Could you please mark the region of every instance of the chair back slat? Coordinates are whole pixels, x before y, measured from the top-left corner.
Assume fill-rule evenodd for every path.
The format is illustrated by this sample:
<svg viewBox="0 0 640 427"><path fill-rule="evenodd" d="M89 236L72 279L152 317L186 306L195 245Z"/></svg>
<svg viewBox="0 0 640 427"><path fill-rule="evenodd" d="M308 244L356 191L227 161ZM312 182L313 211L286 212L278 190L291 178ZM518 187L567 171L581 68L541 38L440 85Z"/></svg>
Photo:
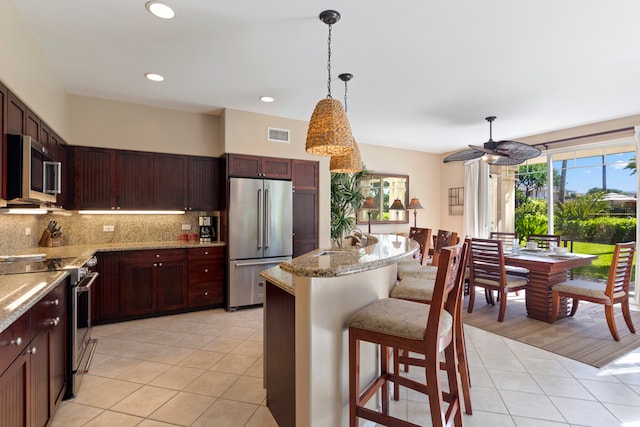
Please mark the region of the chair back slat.
<svg viewBox="0 0 640 427"><path fill-rule="evenodd" d="M630 285L630 281L633 264L633 259L635 251L635 242L630 242L626 243L617 243L615 246L612 262L609 272L607 286L605 292L610 298L613 298L614 293L622 291L628 292Z"/></svg>
<svg viewBox="0 0 640 427"><path fill-rule="evenodd" d="M410 227L409 234L409 238L415 241L419 244L419 250L418 259L421 265L425 265L427 261L428 245L431 239L432 229L428 228Z"/></svg>
<svg viewBox="0 0 640 427"><path fill-rule="evenodd" d="M516 232L503 232L492 231L490 234L489 239L494 240L500 240L502 243L503 250L509 252L513 252L513 243L515 238L519 243L519 234Z"/></svg>
<svg viewBox="0 0 640 427"><path fill-rule="evenodd" d="M548 250L550 247L550 243L555 243L558 248L561 242L561 235L533 234L527 235L527 242L536 242L539 248Z"/></svg>
<svg viewBox="0 0 640 427"><path fill-rule="evenodd" d="M496 281L502 284L505 280L504 271L504 263L502 243L500 240L486 239L472 239L470 251L471 278L474 280L481 279Z"/></svg>

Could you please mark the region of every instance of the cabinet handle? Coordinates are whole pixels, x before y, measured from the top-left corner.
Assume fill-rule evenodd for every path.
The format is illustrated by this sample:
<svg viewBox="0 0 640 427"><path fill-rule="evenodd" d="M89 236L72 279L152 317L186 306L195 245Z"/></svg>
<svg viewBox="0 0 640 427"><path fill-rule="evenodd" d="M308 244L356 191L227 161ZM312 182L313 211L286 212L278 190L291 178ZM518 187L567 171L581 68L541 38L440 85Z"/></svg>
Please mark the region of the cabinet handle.
<svg viewBox="0 0 640 427"><path fill-rule="evenodd" d="M158 266L162 266L164 264L162 263L158 263Z"/></svg>
<svg viewBox="0 0 640 427"><path fill-rule="evenodd" d="M210 253L207 251L205 251L204 254L207 255Z"/></svg>
<svg viewBox="0 0 640 427"><path fill-rule="evenodd" d="M160 256L160 254L156 254L156 258L159 258Z"/></svg>
<svg viewBox="0 0 640 427"><path fill-rule="evenodd" d="M10 345L19 346L22 344L22 339L21 337L17 337L16 339L10 341Z"/></svg>
<svg viewBox="0 0 640 427"><path fill-rule="evenodd" d="M57 306L59 305L59 301L60 300L56 299L50 302L51 304L52 305Z"/></svg>
<svg viewBox="0 0 640 427"><path fill-rule="evenodd" d="M31 348L26 350L27 353L30 354L36 354L37 350L37 349L35 346Z"/></svg>
<svg viewBox="0 0 640 427"><path fill-rule="evenodd" d="M57 316L56 318L52 319L51 318L50 325L55 327L56 326L59 324L60 320L59 316L58 318Z"/></svg>
<svg viewBox="0 0 640 427"><path fill-rule="evenodd" d="M158 267L156 266L159 264L155 263L153 265L154 267Z"/></svg>
<svg viewBox="0 0 640 427"><path fill-rule="evenodd" d="M208 292L205 292L204 295L207 296L208 296Z"/></svg>
<svg viewBox="0 0 640 427"><path fill-rule="evenodd" d="M209 270L208 269L204 269L204 272L207 273L208 273Z"/></svg>

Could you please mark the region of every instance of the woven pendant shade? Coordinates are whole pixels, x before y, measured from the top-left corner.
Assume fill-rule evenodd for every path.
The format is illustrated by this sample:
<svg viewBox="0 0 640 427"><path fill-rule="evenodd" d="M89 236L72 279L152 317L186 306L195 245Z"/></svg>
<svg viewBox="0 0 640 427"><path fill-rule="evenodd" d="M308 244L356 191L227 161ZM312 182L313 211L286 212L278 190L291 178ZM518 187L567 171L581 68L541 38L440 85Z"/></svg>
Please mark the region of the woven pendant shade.
<svg viewBox="0 0 640 427"><path fill-rule="evenodd" d="M356 173L362 171L363 167L360 152L357 144L355 140L353 142L353 149L351 153L347 155L341 156L332 156L330 160L330 172L337 173Z"/></svg>
<svg viewBox="0 0 640 427"><path fill-rule="evenodd" d="M343 107L341 101L331 98L326 98L319 101L312 114L309 124L305 148L307 152L313 155L326 156L342 156L351 153L353 149L353 138L350 126Z"/></svg>

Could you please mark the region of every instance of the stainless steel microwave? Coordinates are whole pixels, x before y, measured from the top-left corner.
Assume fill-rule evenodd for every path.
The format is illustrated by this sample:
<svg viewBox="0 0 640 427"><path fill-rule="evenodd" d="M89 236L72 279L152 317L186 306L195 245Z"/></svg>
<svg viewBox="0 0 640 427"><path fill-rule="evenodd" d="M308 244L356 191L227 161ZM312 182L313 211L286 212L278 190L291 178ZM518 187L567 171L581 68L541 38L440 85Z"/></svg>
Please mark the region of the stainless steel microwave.
<svg viewBox="0 0 640 427"><path fill-rule="evenodd" d="M35 201L46 202L55 202L57 196L61 191L61 163L56 161L54 153L46 147L36 141L29 136L7 134L7 201L31 202Z"/></svg>

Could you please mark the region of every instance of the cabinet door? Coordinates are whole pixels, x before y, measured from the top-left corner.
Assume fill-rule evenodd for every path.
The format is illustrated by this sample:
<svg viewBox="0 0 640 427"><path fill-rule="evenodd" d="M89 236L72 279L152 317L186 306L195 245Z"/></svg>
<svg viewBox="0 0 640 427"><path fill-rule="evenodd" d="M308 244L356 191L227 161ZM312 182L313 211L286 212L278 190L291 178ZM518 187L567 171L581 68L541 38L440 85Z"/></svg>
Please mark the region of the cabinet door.
<svg viewBox="0 0 640 427"><path fill-rule="evenodd" d="M319 170L319 161L293 160L292 161L292 182L294 189L309 190L318 190Z"/></svg>
<svg viewBox="0 0 640 427"><path fill-rule="evenodd" d="M254 156L234 154L230 154L227 159L228 165L228 175L234 177L246 177L253 178L261 176L262 160L259 156Z"/></svg>
<svg viewBox="0 0 640 427"><path fill-rule="evenodd" d="M96 324L105 323L110 320L117 319L123 316L124 298L124 292L121 286L121 281L119 277L119 272L120 252L105 252L97 254L97 261L96 270L99 274L92 288L92 310L93 320Z"/></svg>
<svg viewBox="0 0 640 427"><path fill-rule="evenodd" d="M61 162L61 193L58 194L56 202L58 206L70 209L72 208L71 201L69 198L69 184L71 181L69 173L73 171L72 167L69 166L67 151L67 145L60 142L59 138L54 133L49 141L54 141L55 146L56 160Z"/></svg>
<svg viewBox="0 0 640 427"><path fill-rule="evenodd" d="M25 134L25 130L27 113L27 109L24 103L17 98L14 94L9 91L8 96L7 126L7 132L11 134L16 134L18 135Z"/></svg>
<svg viewBox="0 0 640 427"><path fill-rule="evenodd" d="M74 205L76 209L115 209L115 151L110 149L83 147L73 147L74 181Z"/></svg>
<svg viewBox="0 0 640 427"><path fill-rule="evenodd" d="M266 178L283 179L291 179L291 161L288 159L281 158L263 157L261 163L261 175Z"/></svg>
<svg viewBox="0 0 640 427"><path fill-rule="evenodd" d="M26 352L22 352L19 356L0 377L0 412L0 425L10 427L20 427L29 426L30 416L28 412L28 397L29 388L28 384L30 364L30 357Z"/></svg>
<svg viewBox="0 0 640 427"><path fill-rule="evenodd" d="M157 295L158 299L157 308L158 312L177 310L187 307L187 266L186 259L181 261L169 261L159 262L156 268Z"/></svg>
<svg viewBox="0 0 640 427"><path fill-rule="evenodd" d="M40 141L41 136L41 124L40 120L36 114L27 108L26 112L25 133L26 135L30 136L35 140L42 143L46 147L48 148L48 141Z"/></svg>
<svg viewBox="0 0 640 427"><path fill-rule="evenodd" d="M7 123L8 109L8 90L5 86L0 83L0 147L6 146ZM4 194L4 179L5 175L3 165L4 161L3 156L4 155L2 149L0 149L0 199L6 199L6 194Z"/></svg>
<svg viewBox="0 0 640 427"><path fill-rule="evenodd" d="M31 416L31 427L42 427L46 425L51 416L49 396L49 380L50 376L49 361L49 355L50 351L49 342L49 331L46 329L42 329L31 342L30 369L30 383L29 404Z"/></svg>
<svg viewBox="0 0 640 427"><path fill-rule="evenodd" d="M153 199L152 206L155 209L168 210L181 210L186 209L187 179L188 165L186 155L158 154L153 155Z"/></svg>
<svg viewBox="0 0 640 427"><path fill-rule="evenodd" d="M56 152L55 144L53 142L51 136L51 131L49 127L44 123L40 123L40 129L39 136L36 140L51 151Z"/></svg>
<svg viewBox="0 0 640 427"><path fill-rule="evenodd" d="M126 261L122 268L122 279L124 294L124 314L127 316L135 316L155 313L157 306L157 295L155 283L155 276L156 268L152 262L148 261Z"/></svg>
<svg viewBox="0 0 640 427"><path fill-rule="evenodd" d="M50 365L50 381L49 388L50 408L55 408L63 398L67 379L67 358L71 356L67 352L67 314L66 310L62 310L56 313L55 319L59 319L57 323L51 325L49 332L49 346L50 353L49 357ZM66 308L66 300L62 306Z"/></svg>
<svg viewBox="0 0 640 427"><path fill-rule="evenodd" d="M220 209L220 197L221 192L219 188L221 184L220 177L220 164L221 160L216 158L190 156L188 166L188 201L187 206L189 210L215 211Z"/></svg>
<svg viewBox="0 0 640 427"><path fill-rule="evenodd" d="M318 248L318 191L312 190L300 190L296 189L293 194L293 257L297 257Z"/></svg>
<svg viewBox="0 0 640 427"><path fill-rule="evenodd" d="M153 167L153 153L134 151L116 150L116 205L118 209L148 209L152 206L153 190L153 181L152 177Z"/></svg>
<svg viewBox="0 0 640 427"><path fill-rule="evenodd" d="M189 307L198 307L220 305L224 304L224 270L225 266L224 259L224 250L220 247L213 248L196 248L188 250L189 263L188 264L188 303Z"/></svg>

